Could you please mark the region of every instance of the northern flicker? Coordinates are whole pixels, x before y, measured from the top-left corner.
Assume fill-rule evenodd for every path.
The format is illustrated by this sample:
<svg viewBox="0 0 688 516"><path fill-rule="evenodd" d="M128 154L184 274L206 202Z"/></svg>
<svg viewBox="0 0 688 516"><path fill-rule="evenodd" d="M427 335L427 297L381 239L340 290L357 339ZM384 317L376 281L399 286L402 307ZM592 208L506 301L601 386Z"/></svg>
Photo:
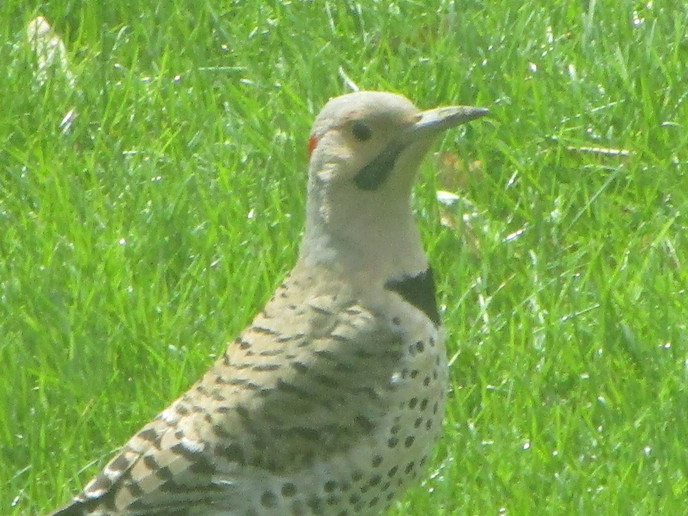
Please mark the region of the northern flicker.
<svg viewBox="0 0 688 516"><path fill-rule="evenodd" d="M158 515L249 516L332 516L381 514L419 476L440 433L448 381L447 363L432 276L410 208L411 189L420 163L435 137L446 129L485 115L486 109L458 106L421 111L403 96L382 92L357 92L330 99L315 120L309 141L310 162L305 232L295 266L260 313L198 382L130 439L123 448L72 502L52 516Z"/></svg>

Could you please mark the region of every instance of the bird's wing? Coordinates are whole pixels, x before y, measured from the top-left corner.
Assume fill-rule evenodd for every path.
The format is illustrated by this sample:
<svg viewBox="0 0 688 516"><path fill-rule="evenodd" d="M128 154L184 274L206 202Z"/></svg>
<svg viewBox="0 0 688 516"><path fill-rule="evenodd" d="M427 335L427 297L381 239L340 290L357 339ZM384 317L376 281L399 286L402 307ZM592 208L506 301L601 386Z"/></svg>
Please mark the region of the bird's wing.
<svg viewBox="0 0 688 516"><path fill-rule="evenodd" d="M287 469L296 470L344 450L375 430L375 414L386 411L386 394L393 388L391 377L401 355L402 334L343 292L323 295L288 279L249 327L230 345L228 350L196 384L133 437L71 504L51 516L126 514L130 515L185 514L191 505L213 505L229 512L237 501L244 498L242 479L284 473Z"/></svg>

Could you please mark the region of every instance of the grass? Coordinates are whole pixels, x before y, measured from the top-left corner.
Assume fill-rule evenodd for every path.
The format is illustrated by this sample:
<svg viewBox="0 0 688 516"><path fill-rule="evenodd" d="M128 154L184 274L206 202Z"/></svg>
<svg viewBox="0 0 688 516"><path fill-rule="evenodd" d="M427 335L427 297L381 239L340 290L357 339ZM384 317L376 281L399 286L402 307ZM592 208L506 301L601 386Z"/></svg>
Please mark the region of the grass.
<svg viewBox="0 0 688 516"><path fill-rule="evenodd" d="M682 514L688 497L688 347L687 316L688 100L686 91L688 8L667 2L478 2L228 2L41 2L8 0L0 4L1 63L0 100L0 432L0 513L11 515L40 514L67 500L98 470L120 444L197 378L261 305L294 261L303 220L306 142L311 119L328 97L344 92L339 67L363 88L399 91L423 107L459 102L490 107L493 116L448 135L424 166L414 202L429 254L436 270L450 356L452 385L444 436L424 482L406 495L392 515ZM42 86L36 80L36 60L24 41L23 27L38 14L45 15L65 41L76 82L72 89L58 74ZM435 199L439 188L459 194L458 204L445 209ZM60 125L68 112L77 113L67 132ZM623 155L587 151L590 147L628 151Z"/></svg>

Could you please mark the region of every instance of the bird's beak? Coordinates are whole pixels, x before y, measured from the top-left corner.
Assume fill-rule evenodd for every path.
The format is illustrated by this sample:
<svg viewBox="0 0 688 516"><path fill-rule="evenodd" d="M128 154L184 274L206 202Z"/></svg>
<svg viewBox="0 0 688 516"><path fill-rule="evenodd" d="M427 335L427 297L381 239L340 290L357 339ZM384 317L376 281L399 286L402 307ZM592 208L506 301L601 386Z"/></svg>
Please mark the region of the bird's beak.
<svg viewBox="0 0 688 516"><path fill-rule="evenodd" d="M375 158L358 172L355 178L356 184L363 190L375 190L384 182L391 172L400 154L409 146L418 141L429 141L432 137L447 129L470 121L488 114L488 110L484 108L461 106L442 107L418 113L413 124L403 130L399 138L394 140Z"/></svg>
<svg viewBox="0 0 688 516"><path fill-rule="evenodd" d="M427 136L435 135L445 130L468 122L488 114L489 110L485 108L466 106L446 106L424 111L418 114L418 118L416 122L406 130L405 140L410 143L411 141L421 139Z"/></svg>

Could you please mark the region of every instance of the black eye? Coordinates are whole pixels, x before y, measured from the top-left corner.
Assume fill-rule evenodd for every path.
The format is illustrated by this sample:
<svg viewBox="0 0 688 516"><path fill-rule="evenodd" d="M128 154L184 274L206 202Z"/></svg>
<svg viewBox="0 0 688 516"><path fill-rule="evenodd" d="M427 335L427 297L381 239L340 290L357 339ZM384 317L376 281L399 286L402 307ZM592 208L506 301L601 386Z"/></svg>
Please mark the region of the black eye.
<svg viewBox="0 0 688 516"><path fill-rule="evenodd" d="M362 142L370 139L372 135L372 131L369 126L362 122L355 122L352 126L352 134L357 140Z"/></svg>

